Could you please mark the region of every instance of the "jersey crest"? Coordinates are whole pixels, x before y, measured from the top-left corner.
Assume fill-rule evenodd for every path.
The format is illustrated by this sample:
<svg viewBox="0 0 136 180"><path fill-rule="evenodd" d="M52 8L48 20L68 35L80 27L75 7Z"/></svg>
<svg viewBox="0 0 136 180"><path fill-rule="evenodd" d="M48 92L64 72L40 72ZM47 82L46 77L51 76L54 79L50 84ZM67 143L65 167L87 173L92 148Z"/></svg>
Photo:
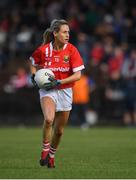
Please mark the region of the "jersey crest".
<svg viewBox="0 0 136 180"><path fill-rule="evenodd" d="M68 63L70 58L69 55L64 55L64 62L67 63Z"/></svg>

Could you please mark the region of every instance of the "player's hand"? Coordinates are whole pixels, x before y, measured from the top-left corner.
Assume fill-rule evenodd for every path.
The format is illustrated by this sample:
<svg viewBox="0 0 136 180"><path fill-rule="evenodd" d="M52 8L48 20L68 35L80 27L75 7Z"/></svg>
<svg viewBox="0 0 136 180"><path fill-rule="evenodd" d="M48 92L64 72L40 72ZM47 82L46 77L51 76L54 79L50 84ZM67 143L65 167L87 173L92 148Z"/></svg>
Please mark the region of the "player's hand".
<svg viewBox="0 0 136 180"><path fill-rule="evenodd" d="M48 78L50 82L49 83L45 83L44 85L44 89L47 91L52 90L50 89L55 89L57 87L61 84L60 80L56 80L53 76L51 76Z"/></svg>
<svg viewBox="0 0 136 180"><path fill-rule="evenodd" d="M34 78L35 76L35 74L32 74L31 77L31 81L34 87L38 89L39 89L39 88Z"/></svg>

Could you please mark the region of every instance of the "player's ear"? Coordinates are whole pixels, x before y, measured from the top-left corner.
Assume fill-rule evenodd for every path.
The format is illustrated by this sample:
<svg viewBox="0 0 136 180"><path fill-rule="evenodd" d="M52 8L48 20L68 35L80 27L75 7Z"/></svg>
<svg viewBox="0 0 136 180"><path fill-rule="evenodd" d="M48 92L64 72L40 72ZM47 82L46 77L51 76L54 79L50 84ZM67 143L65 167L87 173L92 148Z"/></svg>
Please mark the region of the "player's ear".
<svg viewBox="0 0 136 180"><path fill-rule="evenodd" d="M54 37L57 37L58 33L59 32L54 31L53 33Z"/></svg>

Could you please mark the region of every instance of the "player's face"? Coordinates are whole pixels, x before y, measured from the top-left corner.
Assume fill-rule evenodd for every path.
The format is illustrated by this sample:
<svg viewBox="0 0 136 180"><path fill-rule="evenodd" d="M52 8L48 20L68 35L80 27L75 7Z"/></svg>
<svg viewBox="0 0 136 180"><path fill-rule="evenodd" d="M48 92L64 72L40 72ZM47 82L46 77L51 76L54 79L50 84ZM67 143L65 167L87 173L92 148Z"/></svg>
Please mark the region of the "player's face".
<svg viewBox="0 0 136 180"><path fill-rule="evenodd" d="M64 44L68 43L69 39L69 30L70 32L69 27L68 25L62 25L60 28L59 32L54 33L55 39L57 41L60 43Z"/></svg>

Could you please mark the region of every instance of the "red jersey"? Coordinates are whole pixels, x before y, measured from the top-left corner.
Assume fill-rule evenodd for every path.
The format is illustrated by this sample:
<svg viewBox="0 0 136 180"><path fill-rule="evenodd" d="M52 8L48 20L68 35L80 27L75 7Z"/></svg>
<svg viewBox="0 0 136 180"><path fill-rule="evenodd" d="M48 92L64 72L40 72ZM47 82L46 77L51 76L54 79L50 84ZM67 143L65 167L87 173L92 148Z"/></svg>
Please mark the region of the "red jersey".
<svg viewBox="0 0 136 180"><path fill-rule="evenodd" d="M30 58L31 61L33 66L38 66L42 68L47 68L51 69L54 73L55 74L55 78L59 80L67 78L75 72L79 71L85 68L83 62L83 61L76 47L69 43L65 44L62 50L53 50L52 42L49 43L44 45L42 45L35 50ZM73 83L67 83L69 84L60 85L59 89L68 88L73 86L75 84Z"/></svg>

